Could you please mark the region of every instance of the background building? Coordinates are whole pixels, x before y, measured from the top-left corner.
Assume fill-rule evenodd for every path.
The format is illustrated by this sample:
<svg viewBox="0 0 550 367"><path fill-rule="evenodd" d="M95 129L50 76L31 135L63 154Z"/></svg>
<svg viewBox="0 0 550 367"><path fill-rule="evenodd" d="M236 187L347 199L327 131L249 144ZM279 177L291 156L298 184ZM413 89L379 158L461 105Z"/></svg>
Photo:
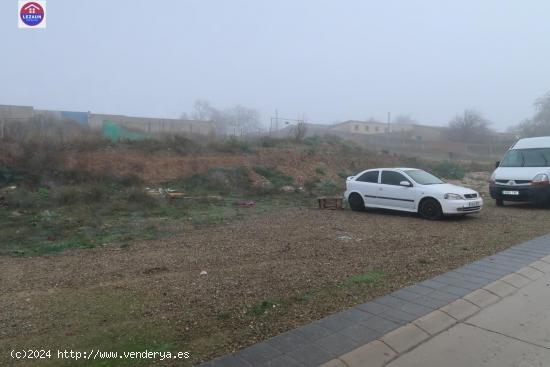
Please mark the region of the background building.
<svg viewBox="0 0 550 367"><path fill-rule="evenodd" d="M87 112L69 111L43 110L35 109L31 106L0 105L0 123L5 124L5 123L29 121L34 118L46 117L52 119L56 119L65 121L69 120L88 127L93 130L101 130L106 137L117 140L120 138L143 138L154 135L163 134L192 134L209 135L215 133L215 127L214 123L210 121L188 120L160 118L138 117L121 115L103 114L98 114Z"/></svg>

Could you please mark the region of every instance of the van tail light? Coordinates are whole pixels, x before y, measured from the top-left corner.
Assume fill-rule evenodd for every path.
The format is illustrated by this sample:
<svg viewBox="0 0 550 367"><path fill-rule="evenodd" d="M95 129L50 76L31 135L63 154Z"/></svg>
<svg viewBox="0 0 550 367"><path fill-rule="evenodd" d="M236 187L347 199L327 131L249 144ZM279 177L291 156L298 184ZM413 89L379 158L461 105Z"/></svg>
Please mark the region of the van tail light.
<svg viewBox="0 0 550 367"><path fill-rule="evenodd" d="M531 183L531 185L541 186L542 185L549 185L550 183L549 176L546 174L537 174L533 179Z"/></svg>

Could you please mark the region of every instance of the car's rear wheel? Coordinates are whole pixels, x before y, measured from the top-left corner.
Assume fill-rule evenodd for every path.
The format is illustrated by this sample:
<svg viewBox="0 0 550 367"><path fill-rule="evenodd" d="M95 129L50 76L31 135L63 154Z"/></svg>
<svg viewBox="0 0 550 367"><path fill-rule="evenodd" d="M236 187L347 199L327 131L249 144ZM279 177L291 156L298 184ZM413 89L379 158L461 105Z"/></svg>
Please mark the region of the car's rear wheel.
<svg viewBox="0 0 550 367"><path fill-rule="evenodd" d="M443 216L443 212L440 203L436 199L428 198L421 201L419 209L419 212L422 217L431 220L438 220Z"/></svg>
<svg viewBox="0 0 550 367"><path fill-rule="evenodd" d="M503 206L504 204L504 203L503 199L496 199L496 205L499 206Z"/></svg>
<svg viewBox="0 0 550 367"><path fill-rule="evenodd" d="M351 210L356 211L364 211L365 209L365 205L363 199L360 195L356 193L352 193L349 197L348 200Z"/></svg>

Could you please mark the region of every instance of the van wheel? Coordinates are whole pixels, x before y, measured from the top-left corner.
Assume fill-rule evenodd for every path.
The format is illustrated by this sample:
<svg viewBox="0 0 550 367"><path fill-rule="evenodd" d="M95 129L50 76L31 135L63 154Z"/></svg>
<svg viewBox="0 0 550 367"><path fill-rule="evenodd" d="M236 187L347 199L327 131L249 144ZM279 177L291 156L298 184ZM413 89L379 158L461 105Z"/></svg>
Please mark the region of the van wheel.
<svg viewBox="0 0 550 367"><path fill-rule="evenodd" d="M421 201L419 209L419 213L423 218L431 220L436 220L440 219L443 215L442 209L440 203L436 199L428 198Z"/></svg>
<svg viewBox="0 0 550 367"><path fill-rule="evenodd" d="M364 211L365 209L364 201L360 195L356 193L352 193L349 197L348 199L351 210L356 211Z"/></svg>
<svg viewBox="0 0 550 367"><path fill-rule="evenodd" d="M496 199L496 206L503 206L504 204L504 203L503 199Z"/></svg>

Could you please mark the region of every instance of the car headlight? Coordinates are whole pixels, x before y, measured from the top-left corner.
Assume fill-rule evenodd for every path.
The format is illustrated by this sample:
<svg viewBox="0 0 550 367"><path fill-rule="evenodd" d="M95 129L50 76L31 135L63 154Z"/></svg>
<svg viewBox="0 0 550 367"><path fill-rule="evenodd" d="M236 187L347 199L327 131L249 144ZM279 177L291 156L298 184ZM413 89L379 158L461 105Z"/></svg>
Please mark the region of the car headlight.
<svg viewBox="0 0 550 367"><path fill-rule="evenodd" d="M490 183L493 184L495 183L496 173L497 172L493 172L490 178Z"/></svg>
<svg viewBox="0 0 550 367"><path fill-rule="evenodd" d="M460 195L458 194L448 193L444 195L444 199L451 200L464 200L464 198Z"/></svg>
<svg viewBox="0 0 550 367"><path fill-rule="evenodd" d="M543 173L539 173L534 177L532 181L532 185L546 185L550 184L549 177L548 175Z"/></svg>

